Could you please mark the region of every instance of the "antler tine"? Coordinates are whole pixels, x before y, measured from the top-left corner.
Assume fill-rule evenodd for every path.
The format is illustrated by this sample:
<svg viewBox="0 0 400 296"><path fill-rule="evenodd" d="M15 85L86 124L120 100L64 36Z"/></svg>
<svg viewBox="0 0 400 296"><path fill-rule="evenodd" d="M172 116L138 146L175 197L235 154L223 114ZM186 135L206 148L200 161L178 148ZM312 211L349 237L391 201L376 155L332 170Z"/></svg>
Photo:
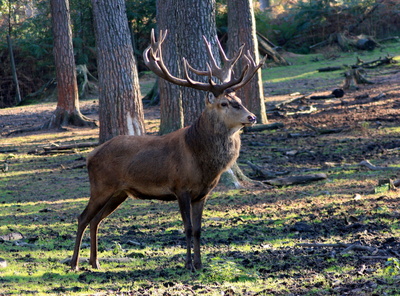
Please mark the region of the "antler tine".
<svg viewBox="0 0 400 296"><path fill-rule="evenodd" d="M212 80L212 71L210 66L207 62L207 65L208 71L200 71L197 70L192 67L185 58L183 58L184 70L184 74L187 81L192 84L196 84L197 82L191 79L188 73L188 69L189 69L196 74L206 76L206 74L209 78L208 82L210 85L211 86L215 86L215 84ZM201 74L199 74L199 72L203 73Z"/></svg>
<svg viewBox="0 0 400 296"><path fill-rule="evenodd" d="M219 76L216 76L223 82L229 82L231 79L234 65L236 64L239 59L243 54L243 50L246 44L242 44L238 50L232 58L230 59L227 57L225 52L218 38L219 37L216 37L216 41L219 49L220 54L223 64L222 63L222 68L217 67L219 72ZM209 49L211 47L210 46L208 42L207 43ZM203 37L206 42L204 35Z"/></svg>
<svg viewBox="0 0 400 296"><path fill-rule="evenodd" d="M206 46L207 53L209 57L211 63L210 67L212 72L212 74L222 81L223 81L223 74L222 70L217 64L214 56L212 52L211 44L208 41L204 35L203 34L203 39Z"/></svg>
<svg viewBox="0 0 400 296"><path fill-rule="evenodd" d="M185 62L189 70L198 75L203 76L209 76L210 74L210 67L208 63L207 64L208 71L206 71L198 70L192 67L185 58L182 59L186 61Z"/></svg>
<svg viewBox="0 0 400 296"><path fill-rule="evenodd" d="M221 55L221 59L223 60L224 65L226 64L230 64L232 68L243 54L243 50L245 46L243 43L235 53L234 57L230 59L228 58L227 57L218 39L219 38L216 38L219 49Z"/></svg>
<svg viewBox="0 0 400 296"><path fill-rule="evenodd" d="M206 45L208 55L211 61L212 70L212 74L218 78L221 82L228 82L231 80L232 74L232 70L234 65L237 61L240 56L241 55L243 46L240 49L239 53L236 57L232 59L228 59L219 41L217 36L216 35L216 40L223 63L222 64L222 68L218 66L212 53L211 46L209 42L207 40L205 36L203 36L203 39Z"/></svg>
<svg viewBox="0 0 400 296"><path fill-rule="evenodd" d="M164 78L164 74L156 61L160 59L157 57L157 53L161 56L159 50L158 52L158 48L161 44L164 39L162 38L157 43L155 37L154 28L151 32L151 38L150 36L151 41L150 45L144 50L143 55L145 65L156 74L161 77ZM160 33L161 38L162 36L162 32L161 30ZM167 33L166 31L164 37L165 39L165 37Z"/></svg>
<svg viewBox="0 0 400 296"><path fill-rule="evenodd" d="M243 79L237 84L231 87L235 91L239 89L245 85L251 80L258 70L259 69L263 66L266 60L267 56L267 55L260 61L258 65L255 62L252 56L251 55L249 49L246 54L243 55L243 59L245 59L246 63L246 73L242 73L242 75Z"/></svg>
<svg viewBox="0 0 400 296"><path fill-rule="evenodd" d="M208 83L205 83L194 81L191 79L187 80L176 77L171 74L165 65L163 61L162 52L162 48L161 46L165 39L167 35L167 29L163 34L163 31L160 31L159 41L156 41L155 35L154 33L154 28L151 32L151 44L147 47L143 53L144 61L147 67L160 77L170 82L178 85L185 86L207 91L212 91L213 86Z"/></svg>
<svg viewBox="0 0 400 296"><path fill-rule="evenodd" d="M186 59L183 59L184 73L184 79L173 76L164 64L162 53L162 45L167 35L167 31L161 31L158 42L155 37L154 30L151 31L151 44L147 47L143 53L144 61L147 67L160 77L172 83L205 91L210 91L216 96L220 95L227 89L231 89L236 90L242 87L253 77L256 72L265 62L265 57L257 66L249 52L243 54L244 45L241 46L238 51L232 59L228 59L225 54L219 41L217 41L223 62L223 66L219 68L212 53L211 46L204 36L203 37L210 61L207 65L208 70L204 71L196 70L191 66ZM232 78L233 67L241 56L245 60L245 64L239 78ZM198 75L204 76L208 76L208 82L202 82L193 80L189 75L189 70ZM220 85L212 80L213 75L221 81Z"/></svg>
<svg viewBox="0 0 400 296"><path fill-rule="evenodd" d="M239 53L236 57L232 59L228 59L224 51L223 50L218 38L216 38L221 56L222 61L223 59L223 64L222 68L218 66L212 51L211 45L208 41L204 35L203 40L205 44L208 57L209 57L210 63L207 63L208 70L212 69L211 70L211 75L217 77L222 83L227 82L231 80L233 66L236 62L240 56L242 48ZM189 69L193 72L198 75L205 76L209 76L210 72L206 71L198 70L194 68L188 63L187 65Z"/></svg>

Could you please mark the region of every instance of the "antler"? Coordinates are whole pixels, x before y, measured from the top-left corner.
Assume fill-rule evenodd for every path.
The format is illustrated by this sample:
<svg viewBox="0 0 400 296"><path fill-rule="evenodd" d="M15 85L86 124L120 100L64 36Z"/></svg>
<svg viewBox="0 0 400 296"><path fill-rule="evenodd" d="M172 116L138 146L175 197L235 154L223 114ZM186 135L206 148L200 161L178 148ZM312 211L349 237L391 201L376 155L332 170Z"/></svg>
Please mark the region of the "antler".
<svg viewBox="0 0 400 296"><path fill-rule="evenodd" d="M225 90L230 89L235 91L247 84L261 66L265 63L266 56L257 66L249 52L243 54L244 45L241 46L238 51L232 59L228 59L217 38L217 42L223 63L222 69L218 66L212 52L211 46L204 36L203 36L210 62L211 63L207 63L208 71L195 70L184 57L183 60L185 80L174 76L170 73L165 65L163 60L161 47L167 35L167 31L160 31L159 41L155 40L154 28L151 33L151 44L147 47L143 53L144 61L147 67L160 77L174 84L211 92L216 96L222 94ZM244 66L240 76L236 78L232 78L233 67L241 57L244 61ZM197 75L208 76L208 82L202 82L191 79L188 73L188 69ZM212 77L217 77L221 83L218 84L213 81Z"/></svg>

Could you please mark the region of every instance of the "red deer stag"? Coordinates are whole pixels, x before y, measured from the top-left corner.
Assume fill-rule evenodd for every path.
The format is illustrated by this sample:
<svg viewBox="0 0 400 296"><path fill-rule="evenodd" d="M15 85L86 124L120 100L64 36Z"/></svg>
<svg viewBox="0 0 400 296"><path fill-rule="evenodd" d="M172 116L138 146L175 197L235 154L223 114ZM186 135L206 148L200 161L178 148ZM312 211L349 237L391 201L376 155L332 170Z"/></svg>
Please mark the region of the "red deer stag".
<svg viewBox="0 0 400 296"><path fill-rule="evenodd" d="M90 223L90 263L93 268L99 268L97 235L100 222L114 211L128 197L143 199L154 199L166 201L178 201L186 235L187 251L185 268L196 271L201 268L200 242L201 222L203 207L209 193L217 184L222 173L234 163L239 155L240 143L239 131L242 127L253 125L257 118L243 106L240 99L235 95L235 91L249 82L264 61L257 65L248 53L243 55L243 45L233 59L228 59L219 43L219 49L224 63L221 69L217 64L212 54L210 44L204 39L210 61L207 72L194 69L183 58L185 79L178 78L170 74L163 61L161 46L167 34L160 31L159 42L155 41L154 30L151 35L151 44L144 52L145 63L155 74L172 83L208 92L205 109L197 120L190 126L163 136L117 136L98 147L89 154L87 162L90 184L90 199L85 209L78 218L78 226L74 252L70 263L73 269L78 269L79 254L83 233ZM232 77L232 68L240 57L244 60L245 66L239 77ZM198 75L208 75L208 82L195 81L189 77L188 69ZM194 258L192 262L191 249L192 235L194 246ZM219 79L219 84L212 80L213 75Z"/></svg>

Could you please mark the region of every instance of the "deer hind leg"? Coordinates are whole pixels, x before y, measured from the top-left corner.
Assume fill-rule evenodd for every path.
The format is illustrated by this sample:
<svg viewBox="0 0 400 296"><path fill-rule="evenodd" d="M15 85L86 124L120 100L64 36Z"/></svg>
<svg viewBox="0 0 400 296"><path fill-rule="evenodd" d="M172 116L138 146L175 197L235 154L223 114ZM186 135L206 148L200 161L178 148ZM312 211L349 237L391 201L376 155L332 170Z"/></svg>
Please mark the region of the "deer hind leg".
<svg viewBox="0 0 400 296"><path fill-rule="evenodd" d="M99 212L94 217L90 222L90 257L89 262L93 268L100 269L98 258L98 229L101 221L107 217L116 210L119 206L121 204L126 200L128 196L125 192L122 192L117 195L112 196Z"/></svg>
<svg viewBox="0 0 400 296"><path fill-rule="evenodd" d="M78 225L74 250L73 255L71 259L70 265L72 269L77 270L79 269L78 264L79 266L79 254L80 248L82 241L83 235L86 229L90 222L105 205L113 194L110 190L102 194L93 192L92 190L90 199L88 204L82 213L78 216Z"/></svg>
<svg viewBox="0 0 400 296"><path fill-rule="evenodd" d="M82 213L78 218L78 227L76 235L76 239L75 244L73 256L72 256L70 264L72 269L77 270L79 269L78 265L79 261L79 253L83 235L89 223L90 222L83 218L85 217L88 210L87 206L84 211Z"/></svg>

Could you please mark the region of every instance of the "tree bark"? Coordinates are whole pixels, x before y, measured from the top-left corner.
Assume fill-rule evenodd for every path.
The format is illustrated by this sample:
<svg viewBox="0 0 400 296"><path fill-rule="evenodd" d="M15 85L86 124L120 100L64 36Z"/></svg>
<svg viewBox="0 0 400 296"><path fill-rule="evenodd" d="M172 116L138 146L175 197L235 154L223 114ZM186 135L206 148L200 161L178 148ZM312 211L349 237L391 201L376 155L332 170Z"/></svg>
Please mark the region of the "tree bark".
<svg viewBox="0 0 400 296"><path fill-rule="evenodd" d="M232 56L234 52L241 44L245 44L245 52L249 51L257 65L259 63L258 44L256 32L253 4L252 0L228 0L228 42L227 40L229 56ZM267 119L264 100L261 71L258 71L251 81L241 89L237 91L238 96L241 98L247 108L257 116L257 121L260 123L267 123ZM239 60L235 68L238 69L242 69L242 64ZM236 74L241 72L237 69Z"/></svg>
<svg viewBox="0 0 400 296"><path fill-rule="evenodd" d="M141 135L145 132L143 109L141 98L137 68L137 63L134 57L131 39L131 35L129 30L125 4L124 0L106 0L100 1L96 0L92 0L98 57L99 89L99 106L100 136L99 142L102 143L118 135Z"/></svg>
<svg viewBox="0 0 400 296"><path fill-rule="evenodd" d="M72 39L72 34L68 0L50 0L51 7L54 43L54 54L56 71L57 87L58 100L56 109L50 120L43 125L42 128L58 128L65 125L88 126L96 126L95 122L83 116L79 109L79 99L76 72Z"/></svg>
<svg viewBox="0 0 400 296"><path fill-rule="evenodd" d="M157 0L157 22L160 30L164 30L168 29L168 36L164 43L163 54L166 65L172 74L179 77L184 77L182 58L185 57L191 65L195 68L203 70L208 69L206 65L208 58L202 36L204 35L211 44L216 58L219 61L219 55L217 51L216 39L215 10L215 0L206 0L202 1L194 0L171 0L167 1ZM160 80L161 122L160 133L166 133L191 124L200 115L204 108L204 104L205 92L185 87L176 86L162 80ZM193 79L200 81L206 81L207 78L193 75Z"/></svg>

